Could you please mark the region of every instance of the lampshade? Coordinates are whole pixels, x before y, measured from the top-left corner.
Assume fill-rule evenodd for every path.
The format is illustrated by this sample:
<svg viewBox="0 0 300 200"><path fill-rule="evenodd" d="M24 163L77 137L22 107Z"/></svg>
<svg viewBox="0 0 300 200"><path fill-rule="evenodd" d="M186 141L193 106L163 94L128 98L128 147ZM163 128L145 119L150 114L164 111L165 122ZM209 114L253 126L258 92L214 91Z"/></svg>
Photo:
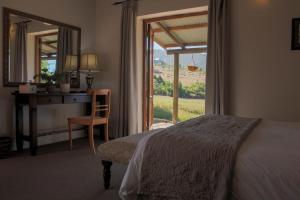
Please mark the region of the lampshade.
<svg viewBox="0 0 300 200"><path fill-rule="evenodd" d="M97 67L98 67L98 62L97 55L95 54L82 54L81 56L81 60L80 71L87 71L94 72L99 71Z"/></svg>
<svg viewBox="0 0 300 200"><path fill-rule="evenodd" d="M67 55L66 58L65 67L64 65L64 70L65 72L69 72L76 71L78 67L78 57L74 55Z"/></svg>

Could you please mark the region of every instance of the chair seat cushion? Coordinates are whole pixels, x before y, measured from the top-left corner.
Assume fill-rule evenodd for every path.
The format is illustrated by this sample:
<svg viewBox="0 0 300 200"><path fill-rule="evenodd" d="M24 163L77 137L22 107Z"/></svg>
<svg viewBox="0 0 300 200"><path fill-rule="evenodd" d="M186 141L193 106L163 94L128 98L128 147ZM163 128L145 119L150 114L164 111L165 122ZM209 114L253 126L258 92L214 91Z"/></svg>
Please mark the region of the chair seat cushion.
<svg viewBox="0 0 300 200"><path fill-rule="evenodd" d="M145 133L143 133L125 137L116 139L110 141L100 145L97 149L97 156L102 160L104 160L123 164L127 165L129 162L134 152L139 141L145 137L149 132Z"/></svg>

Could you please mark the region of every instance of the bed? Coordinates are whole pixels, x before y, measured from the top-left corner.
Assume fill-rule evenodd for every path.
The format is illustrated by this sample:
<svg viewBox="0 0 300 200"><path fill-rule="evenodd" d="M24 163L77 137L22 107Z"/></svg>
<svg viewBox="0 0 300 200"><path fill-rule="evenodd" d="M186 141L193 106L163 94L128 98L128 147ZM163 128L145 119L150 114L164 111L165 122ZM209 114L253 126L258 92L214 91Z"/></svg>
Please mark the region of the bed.
<svg viewBox="0 0 300 200"><path fill-rule="evenodd" d="M298 200L300 197L300 123L281 122L277 122L261 120L252 127L248 135L242 140L241 145L236 147L238 150L234 160L233 171L230 175L231 176L229 185L226 189L230 193L224 198L207 198L210 199L226 199L249 200L259 199L264 200L280 200L284 199L291 200ZM139 143L129 164L119 192L122 199L131 200L138 199L142 183L142 170L145 157L145 149L150 139L157 133L145 135ZM145 199L177 199L168 197L160 198L147 198L147 196L141 196Z"/></svg>

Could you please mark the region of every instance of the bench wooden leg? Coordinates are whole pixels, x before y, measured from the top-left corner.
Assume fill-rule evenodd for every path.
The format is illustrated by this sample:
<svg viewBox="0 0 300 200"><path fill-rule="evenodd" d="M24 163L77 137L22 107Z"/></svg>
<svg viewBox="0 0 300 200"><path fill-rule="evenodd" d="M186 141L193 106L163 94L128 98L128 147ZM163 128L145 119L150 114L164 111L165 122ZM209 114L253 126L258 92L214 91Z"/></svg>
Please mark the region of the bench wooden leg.
<svg viewBox="0 0 300 200"><path fill-rule="evenodd" d="M112 162L108 161L102 160L103 168L103 173L104 185L105 189L109 189L110 185L111 173L111 169L110 171L112 164Z"/></svg>

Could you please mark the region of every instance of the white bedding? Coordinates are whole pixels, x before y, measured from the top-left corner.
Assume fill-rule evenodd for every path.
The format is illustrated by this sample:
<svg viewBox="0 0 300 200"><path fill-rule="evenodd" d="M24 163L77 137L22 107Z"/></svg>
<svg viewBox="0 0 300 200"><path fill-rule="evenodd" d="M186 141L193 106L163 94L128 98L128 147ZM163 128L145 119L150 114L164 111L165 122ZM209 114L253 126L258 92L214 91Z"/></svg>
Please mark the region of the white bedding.
<svg viewBox="0 0 300 200"><path fill-rule="evenodd" d="M300 123L273 122L269 121L262 121L252 132L240 148L237 158L233 180L233 199L244 200L300 200ZM122 199L131 200L136 199L136 195L139 191L140 175L142 161L145 144L151 135L140 141L129 165L125 175L119 192Z"/></svg>

